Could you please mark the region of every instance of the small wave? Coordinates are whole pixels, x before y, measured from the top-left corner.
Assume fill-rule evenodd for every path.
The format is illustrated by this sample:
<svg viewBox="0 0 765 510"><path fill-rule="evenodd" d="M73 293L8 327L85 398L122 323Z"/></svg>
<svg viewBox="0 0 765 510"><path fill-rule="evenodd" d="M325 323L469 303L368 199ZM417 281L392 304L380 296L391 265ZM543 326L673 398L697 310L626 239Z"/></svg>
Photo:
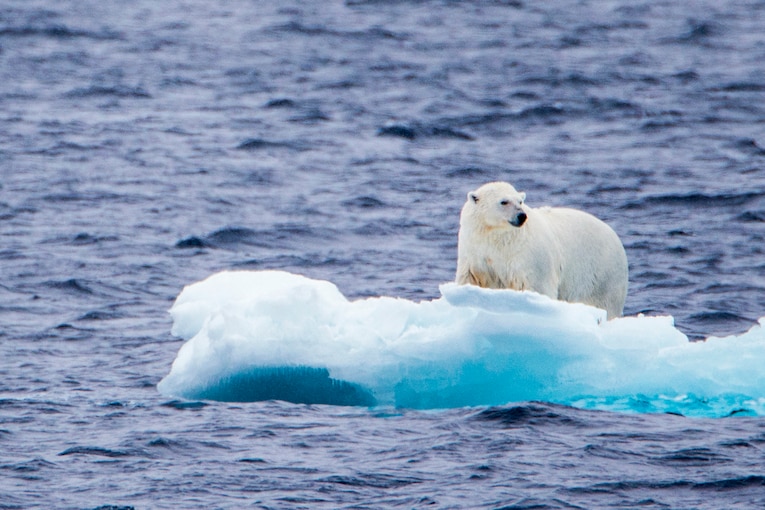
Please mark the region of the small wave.
<svg viewBox="0 0 765 510"><path fill-rule="evenodd" d="M123 202L131 199L124 195L120 195L109 191L94 191L82 192L71 191L67 192L60 192L44 195L41 199L45 202L59 203L76 202L82 202L91 204L103 201L107 202L111 204L118 202Z"/></svg>
<svg viewBox="0 0 765 510"><path fill-rule="evenodd" d="M452 128L448 126L415 123L409 124L393 124L382 127L378 129L377 135L403 138L409 140L414 140L420 138L449 138L470 141L474 140L473 136L467 133Z"/></svg>
<svg viewBox="0 0 765 510"><path fill-rule="evenodd" d="M656 132L671 128L677 127L682 123L675 118L664 118L662 119L655 119L649 120L641 124L640 129L647 132Z"/></svg>
<svg viewBox="0 0 765 510"><path fill-rule="evenodd" d="M268 463L263 458L255 457L246 457L244 458L238 459L237 463L238 462L252 464L264 464Z"/></svg>
<svg viewBox="0 0 765 510"><path fill-rule="evenodd" d="M354 233L361 236L391 235L394 236L409 231L414 231L418 238L431 238L435 239L439 234L433 232L431 228L427 225L413 220L405 219L375 219L375 220L367 222L353 229ZM428 234L422 234L423 229ZM454 235L451 232L447 235Z"/></svg>
<svg viewBox="0 0 765 510"><path fill-rule="evenodd" d="M162 437L158 437L149 441L146 446L155 447L168 448L179 447L183 449L187 448L187 442L180 440L170 439Z"/></svg>
<svg viewBox="0 0 765 510"><path fill-rule="evenodd" d="M196 236L191 236L176 242L175 247L183 249L194 248L200 248L213 247L207 244L204 239Z"/></svg>
<svg viewBox="0 0 765 510"><path fill-rule="evenodd" d="M267 102L262 108L273 110L282 110L295 112L287 119L290 122L306 124L309 125L321 122L332 120L331 115L324 110L321 105L314 101L300 102L287 98L276 98ZM317 86L317 89L346 89L358 86L358 82L351 80L330 81ZM302 140L296 140L288 142L275 142L278 143L286 143L297 148L308 148Z"/></svg>
<svg viewBox="0 0 765 510"><path fill-rule="evenodd" d="M232 248L241 245L258 245L261 238L261 233L252 229L240 227L228 227L217 230L205 237L202 241L203 246L219 248ZM195 243L182 240L179 247L188 247Z"/></svg>
<svg viewBox="0 0 765 510"><path fill-rule="evenodd" d="M759 475L749 475L747 476L737 477L698 483L694 484L694 488L700 489L725 490L738 490L753 487L765 487L765 476Z"/></svg>
<svg viewBox="0 0 765 510"><path fill-rule="evenodd" d="M299 113L290 117L288 120L291 122L306 124L308 125L332 120L332 117L319 108L308 108L303 110ZM331 85L326 85L326 88L331 88L337 86L337 88L347 88L335 83Z"/></svg>
<svg viewBox="0 0 765 510"><path fill-rule="evenodd" d="M242 150L255 151L273 149L284 149L298 151L310 150L310 146L301 141L283 141L269 140L261 138L250 138L240 143L237 147L237 149Z"/></svg>
<svg viewBox="0 0 765 510"><path fill-rule="evenodd" d="M738 329L738 327L745 327L753 322L753 318L727 311L706 311L699 313L691 314L689 317L689 321L696 325L696 328L708 325L725 324L731 328Z"/></svg>
<svg viewBox="0 0 765 510"><path fill-rule="evenodd" d="M517 118L522 120L529 119L534 119L553 120L567 114L567 110L561 106L548 104L543 104L530 107L523 110L516 115Z"/></svg>
<svg viewBox="0 0 765 510"><path fill-rule="evenodd" d="M728 191L730 192L712 193L695 192L683 193L675 193L647 196L637 201L630 202L621 206L622 209L640 209L660 205L664 205L694 207L739 207L747 204L765 195L765 191L754 191L738 192Z"/></svg>
<svg viewBox="0 0 765 510"><path fill-rule="evenodd" d="M105 321L119 319L124 318L126 314L111 310L94 310L86 313L80 316L77 320L84 321Z"/></svg>
<svg viewBox="0 0 765 510"><path fill-rule="evenodd" d="M590 109L595 113L601 115L605 114L618 113L620 117L641 117L644 113L643 108L635 103L616 98L608 98L604 99L598 98L589 98L587 102Z"/></svg>
<svg viewBox="0 0 765 510"><path fill-rule="evenodd" d="M644 455L633 451L626 451L619 448L612 444L608 446L601 444L589 444L584 447L584 450L589 456L620 461L631 457L643 459Z"/></svg>
<svg viewBox="0 0 765 510"><path fill-rule="evenodd" d="M707 20L688 19L687 21L688 29L683 33L676 36L664 37L661 42L665 44L687 44L703 46L705 47L712 46L711 40L723 34L725 30L723 26L715 21Z"/></svg>
<svg viewBox="0 0 765 510"><path fill-rule="evenodd" d="M160 88L176 88L190 86L199 86L199 83L196 81L188 78L177 76L169 76L167 77L163 77L159 84Z"/></svg>
<svg viewBox="0 0 765 510"><path fill-rule="evenodd" d="M765 91L765 84L754 82L743 81L741 82L732 82L721 86L713 87L707 90L711 92L761 92Z"/></svg>
<svg viewBox="0 0 765 510"><path fill-rule="evenodd" d="M755 156L765 156L765 148L761 147L754 139L748 138L741 138L732 143L732 146L743 153Z"/></svg>
<svg viewBox="0 0 765 510"><path fill-rule="evenodd" d="M56 414L64 412L65 409L71 407L71 405L63 403L43 400L27 399L21 399L5 398L0 400L0 409L7 410L26 410L33 409L44 414Z"/></svg>
<svg viewBox="0 0 765 510"><path fill-rule="evenodd" d="M41 149L33 149L26 152L29 154L37 154L49 156L57 156L72 152L83 152L87 153L102 148L100 145L85 145L64 141L61 142L58 142L54 145L50 147Z"/></svg>
<svg viewBox="0 0 765 510"><path fill-rule="evenodd" d="M49 281L44 284L50 288L63 291L74 294L85 295L91 295L95 292L87 284L80 280L75 278L59 281Z"/></svg>
<svg viewBox="0 0 765 510"><path fill-rule="evenodd" d="M76 246L83 246L96 245L108 241L116 241L120 239L116 236L98 236L90 234L85 232L81 232L69 240L69 244Z"/></svg>
<svg viewBox="0 0 765 510"><path fill-rule="evenodd" d="M6 203L0 203L0 220L9 220L15 218L18 214L17 210ZM0 190L2 187L0 184Z"/></svg>
<svg viewBox="0 0 765 510"><path fill-rule="evenodd" d="M302 255L292 254L288 254L249 259L239 262L233 264L233 267L239 269L264 269L297 267L306 269L309 268L325 268L342 269L346 270L359 262L357 258L352 259L317 253L306 253Z"/></svg>
<svg viewBox="0 0 765 510"><path fill-rule="evenodd" d="M22 474L36 473L43 470L50 469L55 469L59 466L42 458L35 458L28 461L0 465L0 469L12 471L12 472Z"/></svg>
<svg viewBox="0 0 765 510"><path fill-rule="evenodd" d="M616 118L642 118L645 113L640 105L616 98L602 98L590 97L579 103L549 103L543 102L525 107L517 111L509 111L502 109L476 114L469 114L464 116L445 119L442 121L450 126L480 128L487 128L497 125L507 124L534 125L541 123L546 124L557 124L570 119L593 115L604 120L612 120ZM402 131L400 136L416 138L416 130Z"/></svg>
<svg viewBox="0 0 765 510"><path fill-rule="evenodd" d="M558 425L579 427L585 424L564 411L568 409L563 406L556 406L539 403L530 403L524 405L508 407L491 407L476 414L475 418L479 420L499 423L505 428L520 428L530 426L545 426Z"/></svg>
<svg viewBox="0 0 765 510"><path fill-rule="evenodd" d="M463 167L458 167L448 171L446 175L449 177L457 177L478 178L490 174L490 171L481 167L475 166L465 166Z"/></svg>
<svg viewBox="0 0 765 510"><path fill-rule="evenodd" d="M366 195L362 195L343 201L342 205L347 207L365 209L373 209L382 208L386 206L385 202L374 196Z"/></svg>
<svg viewBox="0 0 765 510"><path fill-rule="evenodd" d="M357 474L352 476L346 475L331 475L320 480L321 482L338 484L358 488L368 487L378 489L392 489L413 484L422 483L424 480L420 478L412 477L391 476L386 474L369 473L367 474Z"/></svg>
<svg viewBox="0 0 765 510"><path fill-rule="evenodd" d="M120 33L109 31L105 31L97 32L70 28L65 25L57 24L41 26L30 25L15 27L11 27L0 29L0 37L46 37L56 39L86 38L98 40L113 40L122 38Z"/></svg>
<svg viewBox="0 0 765 510"><path fill-rule="evenodd" d="M125 450L111 449L93 446L75 446L58 453L59 456L78 455L90 455L103 457L116 458L136 456L146 456L144 451L133 449Z"/></svg>
<svg viewBox="0 0 765 510"><path fill-rule="evenodd" d="M209 248L235 250L245 247L278 248L285 249L294 246L300 247L304 245L306 239L331 239L336 235L331 229L288 223L275 226L268 230L256 230L244 227L231 226L222 228L204 236L192 236L184 238L176 243L174 247L183 249L192 248Z"/></svg>
<svg viewBox="0 0 765 510"><path fill-rule="evenodd" d="M684 84L688 84L689 83L698 81L700 79L700 75L695 71L691 70L688 70L673 74L670 76L675 79Z"/></svg>
<svg viewBox="0 0 765 510"><path fill-rule="evenodd" d="M92 86L74 89L63 95L68 98L81 98L104 97L129 98L142 99L148 99L152 97L150 93L140 86L113 85L92 85Z"/></svg>
<svg viewBox="0 0 765 510"><path fill-rule="evenodd" d="M737 220L747 223L750 222L765 222L765 211L746 211L737 216Z"/></svg>
<svg viewBox="0 0 765 510"><path fill-rule="evenodd" d="M569 491L585 493L590 492L597 493L610 492L621 493L623 492L628 493L632 491L648 491L652 492L661 491L671 491L679 489L684 489L693 487L694 483L683 479L668 481L660 480L656 481L652 480L629 480L623 481L598 483L588 487L580 487L568 489Z"/></svg>
<svg viewBox="0 0 765 510"><path fill-rule="evenodd" d="M166 402L161 405L167 407L178 410L193 410L202 409L210 405L204 402L183 400L185 401L175 400Z"/></svg>
<svg viewBox="0 0 765 510"><path fill-rule="evenodd" d="M665 466L696 467L708 466L714 464L727 463L731 461L731 458L716 452L708 448L689 448L679 450L668 454L653 458L651 462Z"/></svg>
<svg viewBox="0 0 765 510"><path fill-rule="evenodd" d="M556 88L570 85L574 87L581 86L590 86L600 84L601 80L589 77L580 72L562 73L557 69L551 69L549 70L540 72L536 70L524 73L519 76L517 83L524 85L539 85ZM577 46L576 39L564 36L561 40L562 44L566 46Z"/></svg>
<svg viewBox="0 0 765 510"><path fill-rule="evenodd" d="M293 108L297 106L296 102L294 100L286 98L275 99L271 100L266 103L265 108Z"/></svg>
<svg viewBox="0 0 765 510"><path fill-rule="evenodd" d="M284 24L272 27L271 30L277 32L289 32L307 36L330 37L336 37L352 39L377 39L401 41L406 40L408 36L404 34L397 33L379 26L374 26L367 29L359 30L338 30L319 25L310 26L296 21L292 21Z"/></svg>

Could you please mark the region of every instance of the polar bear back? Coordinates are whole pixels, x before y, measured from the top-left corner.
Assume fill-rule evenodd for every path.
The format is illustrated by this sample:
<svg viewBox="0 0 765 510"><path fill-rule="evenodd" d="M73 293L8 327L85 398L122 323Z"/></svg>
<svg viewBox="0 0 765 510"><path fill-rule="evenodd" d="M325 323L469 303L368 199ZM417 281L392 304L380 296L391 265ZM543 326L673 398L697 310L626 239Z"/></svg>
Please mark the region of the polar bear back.
<svg viewBox="0 0 765 510"><path fill-rule="evenodd" d="M561 265L557 299L573 302L584 302L606 310L609 318L621 316L626 298L628 281L628 265L626 253L618 236L607 224L590 214L576 209L543 207L535 210L529 221L530 228L535 216L545 223L557 240L556 244L561 252L559 261Z"/></svg>

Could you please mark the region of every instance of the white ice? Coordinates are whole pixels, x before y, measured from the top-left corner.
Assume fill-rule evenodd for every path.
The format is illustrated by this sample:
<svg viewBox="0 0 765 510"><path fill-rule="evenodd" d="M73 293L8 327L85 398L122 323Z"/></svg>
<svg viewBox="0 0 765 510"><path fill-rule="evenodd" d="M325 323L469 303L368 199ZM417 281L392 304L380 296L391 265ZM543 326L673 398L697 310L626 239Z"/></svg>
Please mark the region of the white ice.
<svg viewBox="0 0 765 510"><path fill-rule="evenodd" d="M355 384L373 396L377 405L428 408L505 404L518 401L539 400L595 408L640 411L666 411L698 416L722 416L734 413L765 415L765 316L745 334L691 343L675 326L672 317L628 317L605 321L605 312L590 306L560 302L532 292L484 289L447 283L440 287L442 298L418 303L400 298L382 297L348 301L332 283L279 271L221 272L183 289L172 308L173 334L187 340L180 350L169 373L157 386L163 395L192 399L213 398L236 376L270 368L308 367L328 370L330 378ZM225 400L238 400L235 386ZM301 401L293 393L286 399Z"/></svg>

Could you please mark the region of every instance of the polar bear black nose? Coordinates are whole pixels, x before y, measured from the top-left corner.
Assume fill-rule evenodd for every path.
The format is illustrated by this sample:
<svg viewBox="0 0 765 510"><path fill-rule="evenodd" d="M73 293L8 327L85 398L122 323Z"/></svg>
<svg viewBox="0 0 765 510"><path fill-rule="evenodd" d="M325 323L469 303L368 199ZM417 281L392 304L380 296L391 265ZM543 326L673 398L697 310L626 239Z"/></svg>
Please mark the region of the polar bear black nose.
<svg viewBox="0 0 765 510"><path fill-rule="evenodd" d="M527 214L524 212L520 212L511 223L515 226L519 227L523 225L527 219Z"/></svg>

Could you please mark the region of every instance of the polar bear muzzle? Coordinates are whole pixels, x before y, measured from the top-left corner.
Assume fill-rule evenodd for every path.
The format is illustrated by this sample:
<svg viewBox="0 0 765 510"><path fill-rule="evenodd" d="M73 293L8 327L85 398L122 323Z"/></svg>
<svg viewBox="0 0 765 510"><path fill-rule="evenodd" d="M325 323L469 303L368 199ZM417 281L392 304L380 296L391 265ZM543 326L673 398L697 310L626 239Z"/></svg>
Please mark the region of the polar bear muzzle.
<svg viewBox="0 0 765 510"><path fill-rule="evenodd" d="M527 218L528 218L526 213L522 211L521 210L514 218L510 220L509 221L510 224L516 227L520 227L526 222Z"/></svg>

